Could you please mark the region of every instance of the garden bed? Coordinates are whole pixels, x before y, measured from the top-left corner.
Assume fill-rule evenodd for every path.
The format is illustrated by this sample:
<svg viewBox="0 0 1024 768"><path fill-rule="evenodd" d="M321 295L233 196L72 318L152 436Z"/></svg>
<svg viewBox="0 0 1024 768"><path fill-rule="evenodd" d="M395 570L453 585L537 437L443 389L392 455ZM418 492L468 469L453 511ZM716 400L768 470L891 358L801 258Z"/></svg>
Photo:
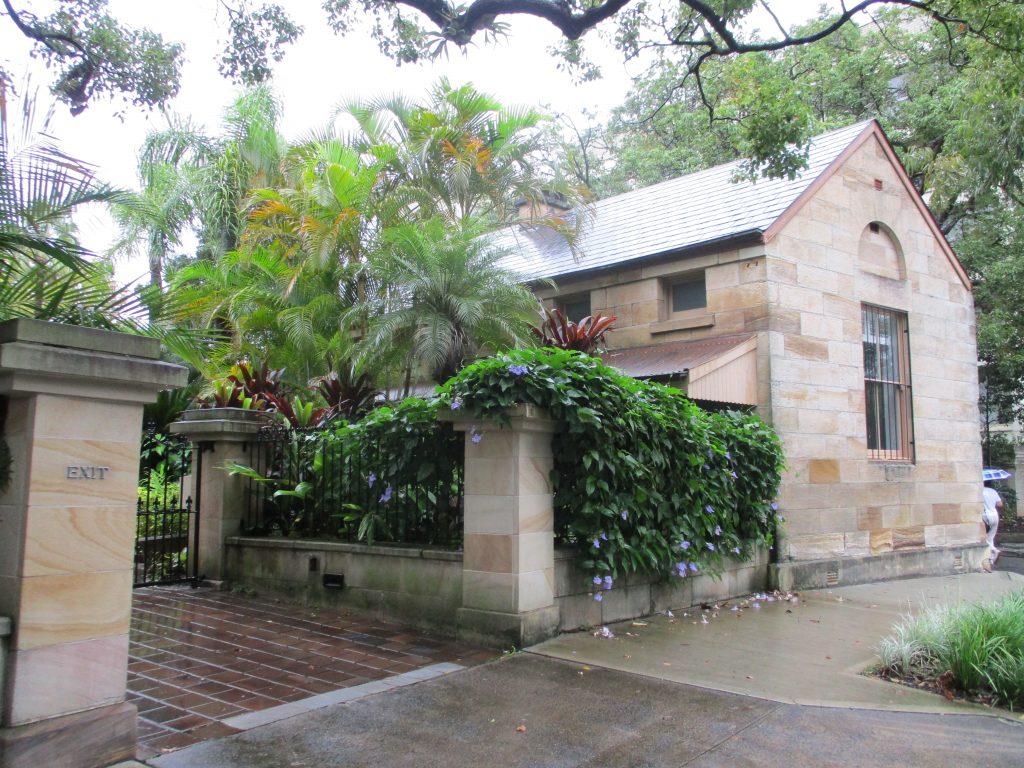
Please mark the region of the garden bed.
<svg viewBox="0 0 1024 768"><path fill-rule="evenodd" d="M903 619L879 646L881 664L877 672L880 677L913 687L933 691L950 700L962 700L1015 711L1024 708L1024 589L990 602L933 607L916 616Z"/></svg>

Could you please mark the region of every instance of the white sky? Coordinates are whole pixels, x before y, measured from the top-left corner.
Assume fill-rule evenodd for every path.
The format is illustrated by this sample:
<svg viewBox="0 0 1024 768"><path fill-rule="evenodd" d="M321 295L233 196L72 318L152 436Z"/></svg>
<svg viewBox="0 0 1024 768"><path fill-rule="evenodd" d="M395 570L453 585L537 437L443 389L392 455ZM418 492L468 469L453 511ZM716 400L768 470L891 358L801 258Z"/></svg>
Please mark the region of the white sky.
<svg viewBox="0 0 1024 768"><path fill-rule="evenodd" d="M603 79L580 85L559 69L547 49L559 40L553 27L529 16L511 19L512 34L505 42L486 47L482 42L463 55L453 47L449 59L399 67L381 54L368 34L355 32L341 38L328 31L319 2L308 0L302 3L284 3L295 20L304 26L306 32L274 68L274 88L284 107L280 130L291 140L328 120L336 104L355 99L399 92L415 98L443 75L457 85L469 82L508 105L543 106L569 115L581 123L584 108L603 115L625 98L632 77L642 73L639 64L625 65L620 54L604 45L595 35L588 44L602 65ZM110 12L129 25L152 28L169 40L185 43L185 63L180 93L169 108L216 133L222 112L240 90L218 75L216 60L225 19L215 0L109 0ZM135 156L147 131L164 125L161 115L125 107L123 120L115 117L116 104L98 100L79 116L73 118L61 107L51 130L69 154L97 165L102 179L121 187L136 188ZM0 59L19 85L23 72L34 67L33 84L45 88L50 82L38 62L30 62L28 43L6 19L0 19ZM95 210L78 221L83 245L102 253L113 236L108 216ZM785 22L814 13L820 0L778 0L776 8L786 14ZM118 266L118 279L127 283L145 273L144 259ZM48 2L22 0L14 5L45 15Z"/></svg>

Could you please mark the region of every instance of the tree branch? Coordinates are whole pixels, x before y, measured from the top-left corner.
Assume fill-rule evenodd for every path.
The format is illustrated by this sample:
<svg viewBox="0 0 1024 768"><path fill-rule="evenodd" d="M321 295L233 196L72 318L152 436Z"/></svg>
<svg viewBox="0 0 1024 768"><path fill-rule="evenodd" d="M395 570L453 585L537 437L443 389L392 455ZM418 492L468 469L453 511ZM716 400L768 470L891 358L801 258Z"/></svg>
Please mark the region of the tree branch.
<svg viewBox="0 0 1024 768"><path fill-rule="evenodd" d="M525 14L546 20L559 30L567 39L574 40L601 22L613 16L634 0L609 0L587 9L582 13L574 14L568 3L556 2L549 0L476 0L461 12L444 0L384 0L391 4L408 6L423 13L439 30L442 36L460 45L468 44L476 33L489 28L498 15Z"/></svg>
<svg viewBox="0 0 1024 768"><path fill-rule="evenodd" d="M841 3L841 12L816 32L795 36L785 32L768 2L762 0L762 5L782 32L782 36L776 40L747 42L738 39L732 22L727 15L716 11L712 4L703 0L679 0L680 4L694 12L693 21L676 35L669 34L668 44L701 51L696 62L703 62L709 56L724 56L743 53L770 52L813 43L833 34L859 14L875 6L896 6L915 9L942 23L961 25L972 34L984 36L985 25L978 26L940 9L939 0L862 0L851 6ZM626 8L634 0L604 0L576 13L568 0L475 0L466 6L458 6L448 0L379 0L383 6L406 6L424 14L444 38L459 45L467 45L478 32L494 28L496 17L516 14L533 16L548 21L569 40L576 40L591 29Z"/></svg>
<svg viewBox="0 0 1024 768"><path fill-rule="evenodd" d="M72 37L61 33L45 32L26 23L22 18L20 13L14 9L9 0L2 0L8 15L23 35L42 44L55 53L68 56L69 52L56 46L55 43L64 43L77 51L75 55L84 59L88 59L88 53L81 43Z"/></svg>

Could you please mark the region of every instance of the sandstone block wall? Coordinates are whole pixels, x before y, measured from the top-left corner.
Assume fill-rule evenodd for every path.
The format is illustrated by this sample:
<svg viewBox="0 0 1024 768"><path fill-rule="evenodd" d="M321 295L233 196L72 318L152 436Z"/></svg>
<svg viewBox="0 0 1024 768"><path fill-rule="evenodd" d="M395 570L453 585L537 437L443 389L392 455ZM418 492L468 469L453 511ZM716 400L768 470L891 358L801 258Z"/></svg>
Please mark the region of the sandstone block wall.
<svg viewBox="0 0 1024 768"><path fill-rule="evenodd" d="M561 297L589 294L592 310L618 316L607 346L618 349L746 332L758 333L758 412L782 434L788 463L780 500L786 520L781 558L807 560L979 543L982 539L978 395L974 314L972 296L876 138L871 137L829 178L769 242L672 258L661 257L607 272L568 277L539 294L551 306ZM914 462L870 460L867 447L861 307L864 302L908 314L913 417ZM708 309L679 318L668 314L667 288L676 277L704 270Z"/></svg>
<svg viewBox="0 0 1024 768"><path fill-rule="evenodd" d="M772 421L783 438L788 464L780 500L786 519L783 558L808 560L977 543L982 538L976 354L973 303L968 291L876 140L865 143L768 244L770 387ZM863 302L908 313L915 461L872 461L867 450L861 307Z"/></svg>

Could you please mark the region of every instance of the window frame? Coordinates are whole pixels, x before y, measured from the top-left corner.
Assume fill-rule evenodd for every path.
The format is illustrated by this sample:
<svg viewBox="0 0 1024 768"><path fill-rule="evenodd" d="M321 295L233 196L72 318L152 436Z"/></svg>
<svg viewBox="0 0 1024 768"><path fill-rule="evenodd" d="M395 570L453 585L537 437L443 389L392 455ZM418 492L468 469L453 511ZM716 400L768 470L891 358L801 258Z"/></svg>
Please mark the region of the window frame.
<svg viewBox="0 0 1024 768"><path fill-rule="evenodd" d="M665 302L665 319L687 318L708 315L706 270L699 270L681 275L674 276L663 281ZM702 306L676 311L674 307L674 289L679 285L698 282L703 285L704 304Z"/></svg>
<svg viewBox="0 0 1024 768"><path fill-rule="evenodd" d="M908 314L902 311L866 303L861 304L863 367L865 402L865 436L869 459L888 462L915 463L911 367ZM890 354L884 352L882 324L884 320L889 326ZM869 344L875 346L873 376L869 376Z"/></svg>
<svg viewBox="0 0 1024 768"><path fill-rule="evenodd" d="M583 293L573 294L563 298L561 297L556 301L556 306L569 321L577 323L585 317L593 316L593 306L591 292L581 292ZM567 310L569 305L583 302L584 300L587 302L588 310L586 314L578 318L572 318Z"/></svg>

